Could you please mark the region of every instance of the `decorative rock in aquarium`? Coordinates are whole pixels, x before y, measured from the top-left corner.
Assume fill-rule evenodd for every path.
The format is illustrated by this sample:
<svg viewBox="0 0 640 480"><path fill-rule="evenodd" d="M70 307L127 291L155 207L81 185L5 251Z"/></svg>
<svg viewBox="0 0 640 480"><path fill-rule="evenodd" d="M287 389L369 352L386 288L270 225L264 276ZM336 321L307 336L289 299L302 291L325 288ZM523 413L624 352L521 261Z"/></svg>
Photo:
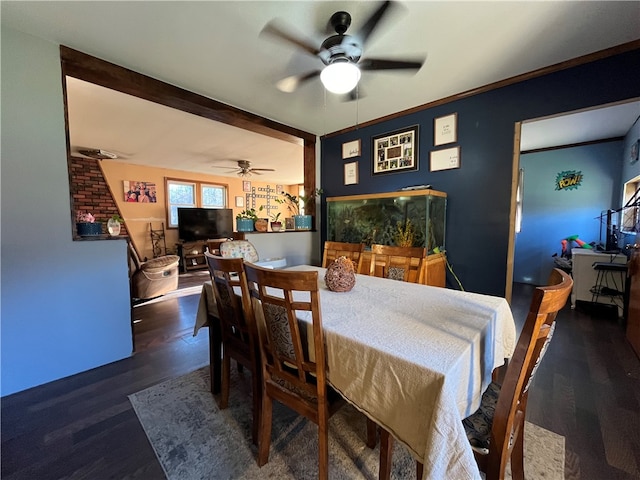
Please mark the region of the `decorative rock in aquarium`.
<svg viewBox="0 0 640 480"><path fill-rule="evenodd" d="M337 258L330 264L325 275L325 283L330 290L337 292L346 292L351 290L355 284L356 280L354 263L345 256L342 256Z"/></svg>

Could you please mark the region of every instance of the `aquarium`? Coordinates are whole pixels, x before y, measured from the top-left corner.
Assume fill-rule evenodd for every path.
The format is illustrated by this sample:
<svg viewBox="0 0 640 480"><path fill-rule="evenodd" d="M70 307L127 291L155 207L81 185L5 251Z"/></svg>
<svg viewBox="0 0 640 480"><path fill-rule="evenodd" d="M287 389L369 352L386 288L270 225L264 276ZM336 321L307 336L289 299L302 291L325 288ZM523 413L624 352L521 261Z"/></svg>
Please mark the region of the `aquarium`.
<svg viewBox="0 0 640 480"><path fill-rule="evenodd" d="M428 255L435 252L437 247L442 252L445 248L446 194L435 190L414 190L414 191L333 197L327 198L327 240L355 243L375 244L426 247Z"/></svg>

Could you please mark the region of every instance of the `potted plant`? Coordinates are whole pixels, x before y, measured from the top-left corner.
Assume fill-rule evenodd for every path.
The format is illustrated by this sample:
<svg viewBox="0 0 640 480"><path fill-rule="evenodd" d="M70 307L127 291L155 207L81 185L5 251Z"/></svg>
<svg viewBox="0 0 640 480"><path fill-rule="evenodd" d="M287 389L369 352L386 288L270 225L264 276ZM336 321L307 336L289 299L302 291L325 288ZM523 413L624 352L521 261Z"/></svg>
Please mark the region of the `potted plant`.
<svg viewBox="0 0 640 480"><path fill-rule="evenodd" d="M77 234L80 236L98 236L102 234L102 224L96 221L96 218L90 213L86 213L79 211L76 214L76 224Z"/></svg>
<svg viewBox="0 0 640 480"><path fill-rule="evenodd" d="M312 227L312 216L308 214L304 215L300 215L301 201L305 204L312 198L318 196L323 193L323 189L316 188L311 195L305 196L302 195L298 196L292 195L287 192L281 192L282 198L277 198L276 202L286 205L288 210L291 212L294 219L294 228L297 230L310 230Z"/></svg>
<svg viewBox="0 0 640 480"><path fill-rule="evenodd" d="M121 224L124 223L124 219L118 214L114 214L107 222L107 230L111 236L119 236L121 229Z"/></svg>
<svg viewBox="0 0 640 480"><path fill-rule="evenodd" d="M271 227L272 231L277 232L279 232L282 228L282 222L278 220L282 212L278 212L270 215L271 221Z"/></svg>
<svg viewBox="0 0 640 480"><path fill-rule="evenodd" d="M237 229L238 232L250 232L254 231L254 226L255 222L258 218L254 208L244 210L236 215L236 219Z"/></svg>

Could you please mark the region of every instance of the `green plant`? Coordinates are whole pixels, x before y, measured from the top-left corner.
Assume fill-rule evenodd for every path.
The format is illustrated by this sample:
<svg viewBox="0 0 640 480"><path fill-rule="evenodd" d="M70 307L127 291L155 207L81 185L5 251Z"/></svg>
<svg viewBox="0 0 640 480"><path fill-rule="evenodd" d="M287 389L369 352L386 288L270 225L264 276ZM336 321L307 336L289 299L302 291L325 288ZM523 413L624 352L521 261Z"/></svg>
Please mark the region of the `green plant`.
<svg viewBox="0 0 640 480"><path fill-rule="evenodd" d="M316 188L311 195L304 195L296 196L284 191L280 194L285 198L277 198L274 200L278 203L286 205L288 210L294 215L299 215L300 213L301 202L306 204L310 198L320 196L323 192L323 190L319 188Z"/></svg>
<svg viewBox="0 0 640 480"><path fill-rule="evenodd" d="M400 222L397 223L396 232L394 235L394 241L397 246L409 247L413 246L415 238L415 230L411 221L412 220L407 219L404 225Z"/></svg>
<svg viewBox="0 0 640 480"><path fill-rule="evenodd" d="M278 212L270 215L271 221L272 223L279 222L279 218L281 214L281 212Z"/></svg>
<svg viewBox="0 0 640 480"><path fill-rule="evenodd" d="M124 223L124 219L118 214L114 214L113 216L112 214L111 220L115 222Z"/></svg>
<svg viewBox="0 0 640 480"><path fill-rule="evenodd" d="M252 209L248 209L244 210L236 215L236 219L250 219L254 220L254 221L258 219L255 209L251 208Z"/></svg>

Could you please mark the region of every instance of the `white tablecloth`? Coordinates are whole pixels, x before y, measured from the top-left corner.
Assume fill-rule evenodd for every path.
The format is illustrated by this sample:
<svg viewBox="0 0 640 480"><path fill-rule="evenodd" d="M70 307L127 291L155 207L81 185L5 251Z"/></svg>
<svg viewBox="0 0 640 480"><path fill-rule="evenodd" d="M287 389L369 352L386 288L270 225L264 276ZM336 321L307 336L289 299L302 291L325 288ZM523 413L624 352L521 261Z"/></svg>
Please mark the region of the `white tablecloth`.
<svg viewBox="0 0 640 480"><path fill-rule="evenodd" d="M491 381L492 370L513 354L516 340L515 323L508 303L502 298L366 276L358 274L355 287L349 292L338 293L329 291L324 282L324 268L303 265L289 268L293 270L314 270L319 271L320 299L326 344L329 381L348 401L390 432L409 449L413 456L424 464L425 477L431 479L472 479L481 478L462 424L462 419L478 408L482 393ZM206 323L207 312L216 311L210 283L204 285L194 332ZM309 321L308 312L300 312L301 320Z"/></svg>
<svg viewBox="0 0 640 480"><path fill-rule="evenodd" d="M328 378L331 384L351 403L389 431L409 448L414 457L424 464L425 475L430 479L454 479L479 478L478 470L462 424L462 419L477 409L483 392L490 382L493 369L501 365L514 351L516 339L515 325L510 307L504 298L477 294L359 275L354 288L349 292L340 293L328 291L324 282L325 269L307 266L291 267L298 271L313 269L319 272L321 309L327 349Z"/></svg>

